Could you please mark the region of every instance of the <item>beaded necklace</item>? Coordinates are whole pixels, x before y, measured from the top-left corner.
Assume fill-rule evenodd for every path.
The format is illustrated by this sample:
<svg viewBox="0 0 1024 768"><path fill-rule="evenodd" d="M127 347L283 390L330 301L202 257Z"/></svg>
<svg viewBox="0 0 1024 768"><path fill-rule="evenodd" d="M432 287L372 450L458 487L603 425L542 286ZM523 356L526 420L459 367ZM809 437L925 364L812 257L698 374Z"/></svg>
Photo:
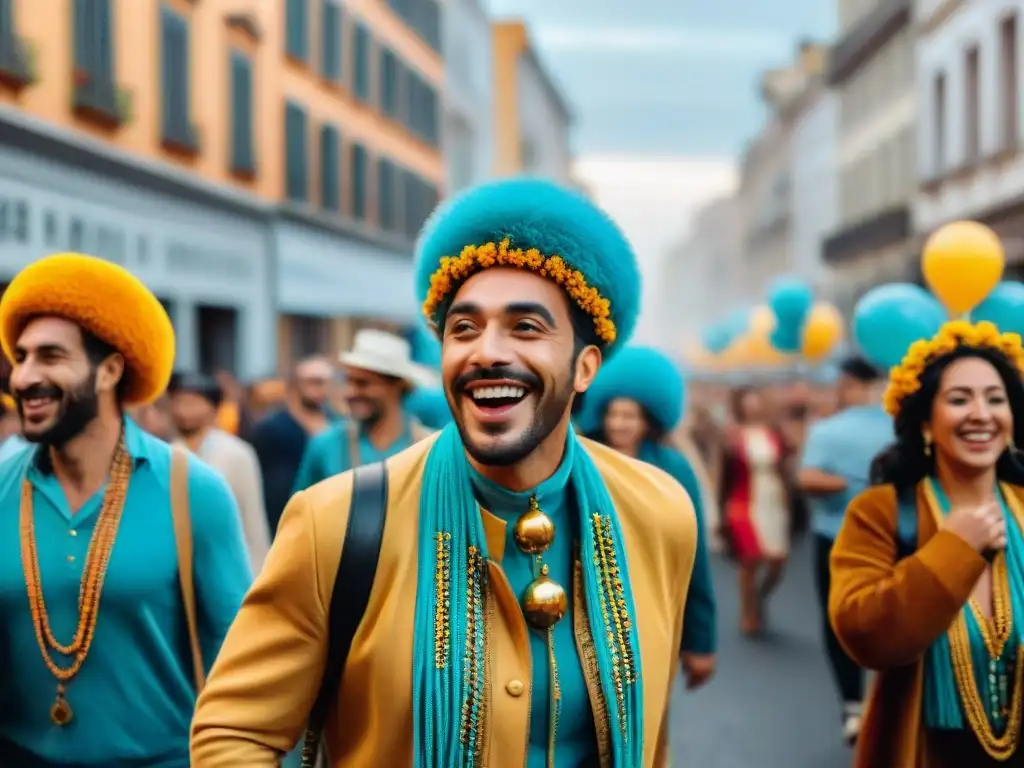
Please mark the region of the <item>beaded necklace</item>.
<svg viewBox="0 0 1024 768"><path fill-rule="evenodd" d="M131 469L131 461L122 436L114 455L108 484L98 518L91 538L83 571L78 602L79 616L75 636L69 645L56 641L51 629L41 582L41 573L35 534L33 487L27 477L22 484L20 515L21 550L26 587L35 635L46 666L57 681L56 699L50 710L51 721L58 726L66 726L73 719L73 711L66 698L66 686L79 672L91 648L98 616L98 608L109 561L123 511ZM51 649L60 655L73 657L69 666L61 666L53 657Z"/></svg>

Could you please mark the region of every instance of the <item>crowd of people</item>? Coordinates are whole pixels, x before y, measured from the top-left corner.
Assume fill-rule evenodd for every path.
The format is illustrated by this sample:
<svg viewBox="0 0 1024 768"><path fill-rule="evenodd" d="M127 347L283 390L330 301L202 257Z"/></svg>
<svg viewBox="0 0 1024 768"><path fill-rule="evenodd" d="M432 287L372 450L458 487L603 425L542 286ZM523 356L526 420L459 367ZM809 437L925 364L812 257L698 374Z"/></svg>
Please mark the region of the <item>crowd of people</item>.
<svg viewBox="0 0 1024 768"><path fill-rule="evenodd" d="M16 768L249 768L253 766L490 766L655 768L670 764L670 703L679 671L690 691L710 683L718 665L718 610L710 556L719 551L734 563L739 608L734 630L753 644L769 631L770 598L786 573L793 538L811 536L818 596L823 641L843 713L838 735L854 748L856 768L936 768L1024 764L1017 750L1024 709L1024 573L1023 354L1020 337L984 323L949 322L934 339L920 341L888 376L857 356L843 361L834 380L734 387L685 380L668 356L628 342L639 311L640 275L628 241L592 202L544 181L513 179L480 186L445 204L429 222L417 246L416 284L423 311L442 344L438 371L414 362L408 341L383 329L363 329L340 357L301 359L287 376L243 388L227 374L173 373L174 330L158 299L124 268L91 256L59 253L24 268L0 299L0 347L13 366L0 424L0 538L0 765Z"/></svg>

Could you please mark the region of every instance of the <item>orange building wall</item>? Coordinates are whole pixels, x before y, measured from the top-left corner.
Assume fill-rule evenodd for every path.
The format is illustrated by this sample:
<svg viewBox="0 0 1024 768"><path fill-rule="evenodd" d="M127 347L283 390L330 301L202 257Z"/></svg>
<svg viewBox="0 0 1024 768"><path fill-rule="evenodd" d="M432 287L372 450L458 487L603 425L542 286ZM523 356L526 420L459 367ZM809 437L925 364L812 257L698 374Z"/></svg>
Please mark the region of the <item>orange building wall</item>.
<svg viewBox="0 0 1024 768"><path fill-rule="evenodd" d="M389 120L360 105L343 90L324 84L317 75L320 1L310 1L311 70L285 60L285 0L164 0L191 19L191 69L192 121L199 127L202 149L194 158L163 148L160 139L160 0L113 0L115 82L133 92L132 120L120 128L104 129L76 115L71 111L73 48L73 0L14 0L15 31L33 47L38 81L17 95L0 86L0 102L11 103L42 120L107 141L130 153L190 170L214 182L240 187L271 201L285 198L284 99L292 96L306 105L312 127L327 119L339 125L344 139L361 141L371 153L385 155L441 187L445 169L440 151L426 145ZM232 44L254 53L256 177L248 181L230 174L230 132L229 55ZM444 80L442 58L399 21L382 0L349 0L344 9L361 16L376 34L440 90ZM258 42L226 24L227 16L243 12L255 20L261 34ZM313 193L318 188L316 145L311 139L309 164ZM351 67L351 43L345 49L347 72Z"/></svg>
<svg viewBox="0 0 1024 768"><path fill-rule="evenodd" d="M528 44L525 23L518 21L505 21L492 24L492 42L494 93L494 174L500 176L514 175L522 170L518 89L518 70L520 59Z"/></svg>

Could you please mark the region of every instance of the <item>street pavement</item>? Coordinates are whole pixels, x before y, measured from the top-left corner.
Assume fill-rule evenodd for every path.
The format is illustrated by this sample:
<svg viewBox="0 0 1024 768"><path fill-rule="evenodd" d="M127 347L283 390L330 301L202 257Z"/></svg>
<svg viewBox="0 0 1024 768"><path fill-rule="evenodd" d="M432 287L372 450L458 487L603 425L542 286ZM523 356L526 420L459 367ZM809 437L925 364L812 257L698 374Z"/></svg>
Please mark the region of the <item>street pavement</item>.
<svg viewBox="0 0 1024 768"><path fill-rule="evenodd" d="M850 768L852 752L841 744L839 707L824 654L814 585L809 538L796 542L784 580L769 603L769 631L763 640L743 639L738 630L739 615L736 571L728 561L714 555L712 562L719 612L718 674L701 690L690 693L680 679L675 688L672 717L673 768Z"/></svg>

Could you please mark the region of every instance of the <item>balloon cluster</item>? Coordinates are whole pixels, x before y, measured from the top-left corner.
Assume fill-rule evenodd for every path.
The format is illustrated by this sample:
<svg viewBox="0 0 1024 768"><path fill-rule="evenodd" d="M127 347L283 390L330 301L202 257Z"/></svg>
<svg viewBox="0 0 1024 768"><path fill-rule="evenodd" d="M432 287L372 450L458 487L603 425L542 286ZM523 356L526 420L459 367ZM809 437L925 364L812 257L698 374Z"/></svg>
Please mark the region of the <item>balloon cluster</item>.
<svg viewBox="0 0 1024 768"><path fill-rule="evenodd" d="M781 367L800 360L815 363L823 361L843 338L845 326L841 313L830 303L815 300L812 288L804 281L790 277L784 277L774 282L769 291L766 304L734 312L721 322L706 328L700 343L687 350L687 363L696 369L723 370Z"/></svg>
<svg viewBox="0 0 1024 768"><path fill-rule="evenodd" d="M1005 266L1005 255L1002 243L991 229L974 221L957 221L941 227L927 241L922 253L922 273L931 292L915 284L897 283L880 286L867 292L856 305L853 318L853 335L863 354L876 365L887 369L900 364L910 346L917 340L931 338L950 317L992 322L1003 332L1024 333L1024 285L1018 282L1001 282Z"/></svg>

